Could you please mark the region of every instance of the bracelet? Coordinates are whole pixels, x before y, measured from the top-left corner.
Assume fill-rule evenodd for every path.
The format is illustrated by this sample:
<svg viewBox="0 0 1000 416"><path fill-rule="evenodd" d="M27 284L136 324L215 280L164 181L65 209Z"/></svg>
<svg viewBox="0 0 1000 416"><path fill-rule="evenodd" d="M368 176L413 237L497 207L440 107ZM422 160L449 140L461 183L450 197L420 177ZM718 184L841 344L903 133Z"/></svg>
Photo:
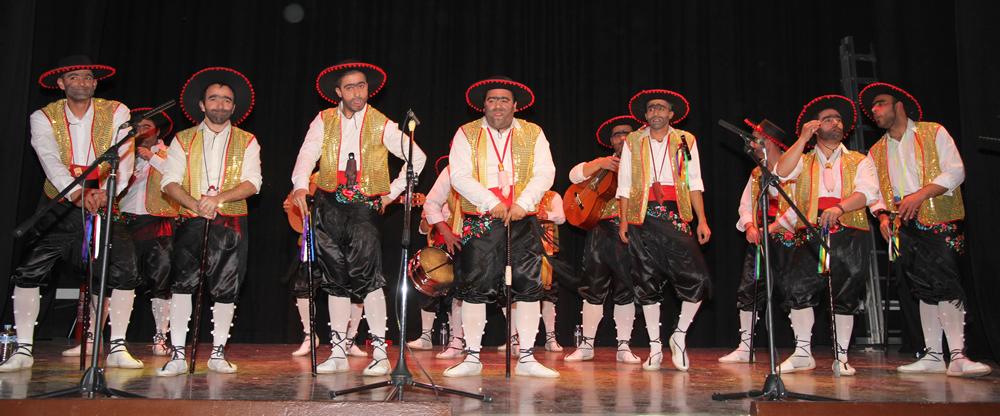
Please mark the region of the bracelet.
<svg viewBox="0 0 1000 416"><path fill-rule="evenodd" d="M846 213L846 211L839 203L835 205L835 207L840 209L842 212L841 216L842 215Z"/></svg>

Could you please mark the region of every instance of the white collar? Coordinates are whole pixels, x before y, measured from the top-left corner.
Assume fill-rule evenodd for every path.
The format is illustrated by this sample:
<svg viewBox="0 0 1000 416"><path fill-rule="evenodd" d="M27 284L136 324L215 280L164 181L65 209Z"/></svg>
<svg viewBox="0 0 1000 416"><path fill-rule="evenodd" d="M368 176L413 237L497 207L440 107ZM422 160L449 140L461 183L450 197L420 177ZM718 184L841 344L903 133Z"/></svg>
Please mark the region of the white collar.
<svg viewBox="0 0 1000 416"><path fill-rule="evenodd" d="M492 129L496 131L498 131L498 130L489 125L486 116L483 116L481 124L483 129ZM511 127L518 130L521 130L521 126L519 123L517 118L513 118L512 120Z"/></svg>
<svg viewBox="0 0 1000 416"><path fill-rule="evenodd" d="M66 117L67 123L71 125L75 125L83 123L85 121L93 119L94 111L93 98L89 102L87 110L82 118L77 118L70 109L68 101L64 104L64 110Z"/></svg>

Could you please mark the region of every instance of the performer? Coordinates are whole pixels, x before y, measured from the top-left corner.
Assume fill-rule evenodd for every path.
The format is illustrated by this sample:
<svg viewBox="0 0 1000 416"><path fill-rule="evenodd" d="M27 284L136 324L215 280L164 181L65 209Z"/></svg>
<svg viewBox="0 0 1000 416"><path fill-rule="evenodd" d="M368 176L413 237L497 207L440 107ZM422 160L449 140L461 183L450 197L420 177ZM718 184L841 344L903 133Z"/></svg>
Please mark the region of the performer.
<svg viewBox="0 0 1000 416"><path fill-rule="evenodd" d="M949 376L974 377L990 374L991 369L988 365L970 360L964 355L964 336L965 294L961 284L960 258L964 251L964 206L960 186L965 177L964 164L948 131L938 123L921 122L922 114L918 101L905 91L890 84L878 83L867 86L860 94L862 109L887 133L870 149L868 158L876 167L883 201L890 211L898 211L897 227L892 227L888 212L878 212L881 234L888 241L898 239L899 263L915 297L920 300L919 309L926 349L918 362L898 367L898 371L906 373L945 373ZM945 367L941 335L943 329L949 348L949 366ZM898 228L898 234L891 231Z"/></svg>
<svg viewBox="0 0 1000 416"><path fill-rule="evenodd" d="M201 274L202 249L206 243L208 260L204 285L213 300L213 348L208 364L209 370L224 373L235 373L238 367L229 361L225 351L240 289L246 272L247 260L247 198L259 192L261 184L260 146L254 135L235 126L249 115L252 108L254 95L252 86L246 77L232 68L216 67L200 70L189 79L182 90L180 105L189 119L198 125L177 133L168 149L165 170L160 187L168 196L181 205L172 256L171 342L173 351L171 360L156 372L157 376L173 376L186 374L185 345L190 320L193 311L192 298L197 291ZM205 221L211 221L208 238L204 235Z"/></svg>
<svg viewBox="0 0 1000 416"><path fill-rule="evenodd" d="M642 367L646 370L658 370L662 361L662 344L660 338L660 303L663 298L662 291L668 280L672 281L676 295L682 300L681 311L676 327L669 339L673 366L686 372L690 364L686 351L686 334L703 300L711 295L711 281L699 245L709 242L711 232L704 213L703 190L698 146L694 134L670 127L685 118L689 111L688 101L678 93L661 89L642 91L630 100L631 115L648 124L649 128L630 133L624 145L618 175L619 216L626 219L620 222L619 235L622 241L629 244L629 251L632 258L632 277L639 303L642 307L650 340L651 353ZM697 239L692 233L688 223L697 216Z"/></svg>
<svg viewBox="0 0 1000 416"><path fill-rule="evenodd" d="M328 294L333 348L330 358L316 368L319 373L335 373L349 370L344 342L350 313L351 297L363 298L372 340L374 360L364 370L363 375L378 376L388 374L391 370L385 349L386 305L382 287L386 284L382 271L381 246L381 214L383 206L393 201L406 188L405 165L397 178L390 183L388 164L388 152L402 159L411 159L416 175L422 170L426 157L416 144L412 156L401 152L410 145L408 139L391 120L367 104L368 99L379 91L384 84L386 73L374 65L348 60L323 70L317 80L317 88L324 98L335 103L342 99L342 105L320 112L311 124L297 158L292 177L294 187L293 202L304 213L307 209L305 198L309 175L316 163L320 162L317 193L314 207L316 252L323 275L321 286Z"/></svg>
<svg viewBox="0 0 1000 416"><path fill-rule="evenodd" d="M856 123L856 112L852 101L836 94L815 98L802 109L797 122L798 140L781 156L776 171L782 182L793 178L796 182L795 199L796 205L816 227L826 229L830 236L829 270L832 277L838 360L841 376L855 375L855 369L848 364L848 349L854 322L854 315L860 312L865 283L870 269L871 242L867 217L863 209L878 202L878 183L873 164L862 153L849 151L841 142ZM780 365L781 374L816 368L810 345L814 316L813 307L830 303L824 295L829 285L827 276L816 271L821 261L819 240L808 234L803 224L799 228L799 242L792 255L783 287L783 307L788 310L796 340L796 352ZM815 150L803 155L806 144L815 134L817 138Z"/></svg>
<svg viewBox="0 0 1000 416"><path fill-rule="evenodd" d="M457 207L458 196L451 186L450 173L447 154L436 161L435 166L438 176L424 203L419 231L428 236L428 246L433 246L448 251L459 265L462 245L462 213ZM431 336L434 318L442 306L449 310L450 339L445 350L436 355L436 358L445 359L463 355L465 348L464 331L461 318L461 301L455 300L453 290L444 296L432 297L420 293L421 303L421 337L408 343L409 348L427 350L432 349Z"/></svg>
<svg viewBox="0 0 1000 416"><path fill-rule="evenodd" d="M744 363L750 361L750 351L752 328L756 323L754 305L758 314L765 310L768 301L764 266L762 262L761 242L758 205L762 184L760 167L755 167L752 172L743 193L738 211L740 217L735 228L745 233L748 244L740 284L737 294L737 307L739 311L740 329L740 343L736 350L718 359L721 363ZM778 221L789 207L775 188L771 187L768 191L768 205L767 216L768 230L772 243L769 248L771 275L775 283L779 282L795 246L795 234L789 230L789 225L782 226ZM764 142L763 146L754 141L749 144L754 150L754 157L766 162L769 170L774 171L779 159L788 146L785 142L788 137L782 129L766 119L759 124L746 120L752 128L754 137ZM794 181L787 181L780 185L787 195L793 195Z"/></svg>
<svg viewBox="0 0 1000 416"><path fill-rule="evenodd" d="M584 270L578 291L585 301L582 308L582 343L574 352L564 357L565 361L584 361L594 359L594 341L599 323L603 317L603 306L610 291L614 305L614 320L616 325L618 346L617 361L636 365L643 361L632 353L629 346L635 315L635 299L630 268L630 259L627 246L619 239L618 200L613 198L605 205L598 223L588 231L585 242L583 262ZM627 115L615 117L605 122L598 128L597 139L599 144L613 149L616 155L620 155L626 136L643 125L636 118ZM589 162L582 162L574 167L569 174L570 180L575 184L590 180L596 174L604 170L618 172L620 157L612 155L595 159Z"/></svg>
<svg viewBox="0 0 1000 416"><path fill-rule="evenodd" d="M151 295L151 307L156 329L152 347L154 356L164 356L170 353L167 341L170 313L170 261L173 245L173 236L179 205L161 191L159 187L165 168L167 145L163 140L172 131L172 120L164 111L138 123L139 134L135 138L136 159L132 180L119 201L121 213L132 241L138 275L141 280L148 284ZM151 108L132 109L133 114L142 114Z"/></svg>
<svg viewBox="0 0 1000 416"><path fill-rule="evenodd" d="M463 229L468 229L471 235L463 248L456 299L463 301L462 314L468 351L464 361L447 369L443 376L454 377L481 375L482 364L479 358L482 337L486 322L486 303L496 302L504 287L504 271L507 264L513 265L511 300L519 305L511 312L519 334L525 335L525 340L535 340L539 326L540 300L545 296L540 274L544 249L541 240L541 228L535 215L543 195L552 186L555 173L548 142L541 128L533 123L514 118L514 112L528 108L535 100L530 88L505 77L495 77L474 83L466 92L467 103L485 116L464 125L456 132L450 154L452 187L460 194L461 211L465 216ZM531 342L520 347L516 375L555 378L559 373L536 362Z"/></svg>
<svg viewBox="0 0 1000 416"><path fill-rule="evenodd" d="M563 350L556 339L555 324L556 311L554 306L558 300L558 283L554 276L553 267L549 259L554 259L559 250L559 237L558 226L566 222L562 197L555 191L547 190L540 202L537 217L542 227L542 240L546 255L541 266L543 287L545 292L541 303L542 321L545 328L545 350L559 352Z"/></svg>
<svg viewBox="0 0 1000 416"><path fill-rule="evenodd" d="M116 71L109 66L93 64L87 56L78 55L61 59L57 67L43 74L38 81L43 87L64 90L66 97L33 112L30 117L31 143L46 175L40 207L66 187L113 144L128 135L128 129L119 129L129 118L129 109L120 102L93 98L98 81L113 75ZM86 245L84 220L74 207L84 207L92 215L106 205L106 181L110 174L110 165L105 163L87 179L95 184L75 187L68 195L37 221L29 233L23 259L11 278L15 286L12 297L18 343L17 351L0 366L0 373L31 368L34 329L39 312L40 287L50 285L50 272L56 261L63 257L79 267L84 259L68 253L79 253ZM131 252L120 249L111 251L113 258L109 259L108 283L112 321L111 347L107 362L108 367L134 367L138 361L131 357L124 345L125 334L121 319L127 321L133 299L132 292L139 282L135 277L134 266L128 267ZM120 165L117 174L117 192L124 191L133 169L133 145L130 141L119 148ZM92 281L94 299L91 315L91 327L102 324L96 316L98 290ZM93 334L85 334L88 353L93 351ZM99 259L94 261L95 282L100 274ZM81 352L76 348L64 353L78 356ZM122 231L113 225L112 233Z"/></svg>

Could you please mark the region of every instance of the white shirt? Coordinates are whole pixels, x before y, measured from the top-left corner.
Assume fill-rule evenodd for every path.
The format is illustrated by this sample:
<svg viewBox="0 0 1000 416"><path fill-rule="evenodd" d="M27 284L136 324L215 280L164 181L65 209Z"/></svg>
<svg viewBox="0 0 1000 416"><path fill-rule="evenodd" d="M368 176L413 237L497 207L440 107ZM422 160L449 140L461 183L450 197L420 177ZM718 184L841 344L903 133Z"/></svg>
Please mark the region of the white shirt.
<svg viewBox="0 0 1000 416"><path fill-rule="evenodd" d="M317 162L322 154L325 127L321 112L311 123L299 152L292 174L293 190L308 189L310 176ZM358 163L358 171L365 161L361 160L361 127L368 108L367 103L362 110L353 114L351 118L347 118L343 113L343 106L338 107L336 115L340 119L341 135L338 163L338 170L346 171L349 153L354 153ZM409 148L409 137L403 135L395 122L387 120L384 127L382 143L393 155L404 160ZM391 181L389 197L395 198L405 191L406 183L406 163L403 167L395 180ZM412 159L414 170L417 175L421 172L426 162L426 156L418 145L414 143Z"/></svg>
<svg viewBox="0 0 1000 416"><path fill-rule="evenodd" d="M887 144L887 161L888 173L893 190L893 195L901 197L917 192L922 186L919 180L919 175L923 173L917 170L915 137L916 129L915 123L908 119L907 128L901 141L893 140L886 131L884 137ZM943 126L937 129L935 141L941 173L930 182L948 189L944 194L950 196L964 182L965 174L963 162L957 150L953 139ZM900 193L900 183L904 189ZM901 182L905 177L905 183Z"/></svg>
<svg viewBox="0 0 1000 416"><path fill-rule="evenodd" d="M166 159L156 154L166 147L162 140L158 140L157 144L152 146L150 150L153 154L149 161L140 157L135 159L135 168L132 176L133 179L126 192L120 201L120 209L124 212L140 215L149 215L146 205L147 181L153 168L162 174L164 171Z"/></svg>
<svg viewBox="0 0 1000 416"><path fill-rule="evenodd" d="M820 174L816 179L819 188L818 197L842 198L841 159L841 154L852 154L849 150L841 143L828 159L817 147L812 150L817 153ZM864 157L858 165L854 180L855 187L852 193L862 193L865 197L869 210L874 213L880 209L884 209L884 205L881 201L881 193L875 167L870 157ZM789 230L796 226L798 218L789 208L779 222ZM799 177L804 165L804 157L800 157L794 170L786 177L779 177L781 181L793 180ZM827 190L823 182L823 171L832 171L835 185L833 192ZM832 169L825 169L824 165L828 162L832 163ZM807 216L806 207L799 207Z"/></svg>
<svg viewBox="0 0 1000 416"><path fill-rule="evenodd" d="M44 112L40 109L33 112L29 118L31 133L31 143L40 161L47 178L57 190L61 190L71 184L75 178L70 174L69 167L63 163L50 121ZM94 162L98 156L93 146L91 129L94 121L94 107L91 99L90 105L82 118L77 118L70 110L68 105L64 106L72 148L71 164L85 166ZM118 154L120 159L117 180L116 194L120 195L125 190L133 170L134 160L134 141L130 141L119 148ZM115 109L111 127L116 129L130 119L129 109L122 103ZM124 129L117 132L115 142L122 140L131 129ZM78 186L72 189L68 195L82 188ZM102 189L107 184L101 183Z"/></svg>
<svg viewBox="0 0 1000 416"><path fill-rule="evenodd" d="M746 231L745 225L748 223L753 223L753 208L757 203L758 201L752 199L752 188L754 181L753 175L751 175L741 197L741 201L738 209L739 219L736 225L737 229L742 232ZM775 187L768 187L769 199L778 198L779 194Z"/></svg>
<svg viewBox="0 0 1000 416"><path fill-rule="evenodd" d="M497 130L490 127L484 117L482 121L481 139L487 141L486 158L487 186L483 186L478 180L474 179L472 169L472 149L462 129L458 129L453 140L449 160L451 171L451 181L454 188L483 214L487 213L502 201L489 188L498 187L499 161L496 153L502 153L509 185L515 185L513 174L514 170L512 152L513 143L509 144L505 153L504 149L508 131L501 135ZM532 177L514 203L529 212L533 211L547 190L551 188L555 175L555 167L552 160L548 142L543 131L540 131L535 145ZM523 128L515 118L510 128L519 130ZM497 148L490 141L490 132Z"/></svg>
<svg viewBox="0 0 1000 416"><path fill-rule="evenodd" d="M429 225L433 225L437 223L446 221L450 215L450 209L447 204L447 200L451 192L450 166L446 166L436 180L431 189L426 196L423 208L425 219Z"/></svg>
<svg viewBox="0 0 1000 416"><path fill-rule="evenodd" d="M202 178L200 186L200 194L207 194L210 185L221 189L221 179L226 167L224 158L229 144L232 127L227 121L226 127L216 135L203 122L197 127L202 133L203 151ZM176 183L180 184L185 180L188 157L181 145L179 140L175 138L168 150L164 173L160 186L162 191L170 183ZM244 152L240 182L249 182L255 186L255 193L259 193L262 180L260 164L260 146L255 136L248 143ZM198 194L199 190L194 190L193 194Z"/></svg>
<svg viewBox="0 0 1000 416"><path fill-rule="evenodd" d="M640 136L640 144L644 138L648 146L646 151L650 153L653 163L659 172L654 171L653 166L649 167L653 183L657 182L667 186L674 185L673 173L674 167L667 147L668 139L674 133L674 129L670 127L662 142L658 142L650 137L650 129L644 129ZM632 152L626 140L623 146L618 173L618 183L617 198L630 198L632 182ZM697 142L692 139L687 141L690 148L691 160L686 162L688 169L687 173L688 177L689 191L705 191L702 179L700 165L700 159ZM677 154L684 154L679 149Z"/></svg>
<svg viewBox="0 0 1000 416"><path fill-rule="evenodd" d="M561 225L566 222L566 218L563 207L563 199L557 192L553 198L551 204L551 210L546 209L547 217L546 221L550 221L557 225Z"/></svg>

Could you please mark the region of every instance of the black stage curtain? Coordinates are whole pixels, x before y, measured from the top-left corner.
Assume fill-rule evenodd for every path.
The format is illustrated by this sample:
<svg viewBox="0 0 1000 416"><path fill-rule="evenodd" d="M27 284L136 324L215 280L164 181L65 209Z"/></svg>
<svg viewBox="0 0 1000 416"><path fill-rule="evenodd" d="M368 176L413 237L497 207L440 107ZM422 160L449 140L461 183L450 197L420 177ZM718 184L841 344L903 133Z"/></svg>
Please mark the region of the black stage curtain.
<svg viewBox="0 0 1000 416"><path fill-rule="evenodd" d="M608 154L595 140L595 128L609 118L627 113L628 99L644 88L666 88L686 95L692 112L679 126L697 136L707 190L705 200L713 240L703 247L716 287L714 298L704 304L688 339L692 347L736 345L735 291L746 241L734 228L740 194L752 165L742 154L740 139L717 126L717 120L769 119L791 133L801 106L819 95L841 94L838 46L841 38L853 35L862 53L870 42L876 46L880 79L902 86L920 99L926 118L947 125L967 160L967 198L993 198L984 179L974 180L972 173L986 171L993 156L979 156L964 128L984 127L966 107L985 102L986 56L976 48L996 40L973 37L972 32L987 26L979 7L949 1L930 4L900 1L794 2L691 1L470 3L442 1L409 2L299 1L304 18L294 24L287 19L290 1L143 1L25 1L4 7L2 81L8 92L4 112L8 151L3 152L3 193L10 201L0 229L4 234L35 210L43 175L28 141L27 114L62 96L39 86L36 78L66 55L84 53L119 72L99 85L97 95L135 107L152 106L178 96L184 81L201 68L224 65L243 72L257 91L252 115L240 126L257 135L263 148L263 190L250 199L250 271L233 333L233 342L296 342L299 330L289 290L279 282L294 254L295 237L285 222L280 203L291 189L290 172L307 126L318 111L331 106L317 94L315 79L320 70L350 57L381 66L388 74L387 84L370 103L397 121L410 107L422 119L416 137L432 161L445 153L457 127L479 116L465 103L464 92L471 83L492 75L507 75L533 88L537 102L518 116L541 125L550 140L558 173L554 189L562 192L569 184L567 173L574 164ZM970 299L1000 294L983 257L997 238L986 230L986 209L969 208L970 240L976 289ZM384 245L385 273L396 282L402 212L396 207L387 213ZM571 288L564 288L558 310L560 339L566 344L578 320L581 300ZM583 232L564 226L562 258L579 270ZM970 353L997 356L999 342L994 327L992 338L970 331ZM20 244L3 241L0 269L13 270ZM678 306L665 304L664 331L672 327ZM434 180L433 167L424 170L418 190L427 191ZM176 107L170 113L179 129L192 125ZM984 311L973 309L969 319L974 329ZM646 340L640 318L634 339Z"/></svg>

